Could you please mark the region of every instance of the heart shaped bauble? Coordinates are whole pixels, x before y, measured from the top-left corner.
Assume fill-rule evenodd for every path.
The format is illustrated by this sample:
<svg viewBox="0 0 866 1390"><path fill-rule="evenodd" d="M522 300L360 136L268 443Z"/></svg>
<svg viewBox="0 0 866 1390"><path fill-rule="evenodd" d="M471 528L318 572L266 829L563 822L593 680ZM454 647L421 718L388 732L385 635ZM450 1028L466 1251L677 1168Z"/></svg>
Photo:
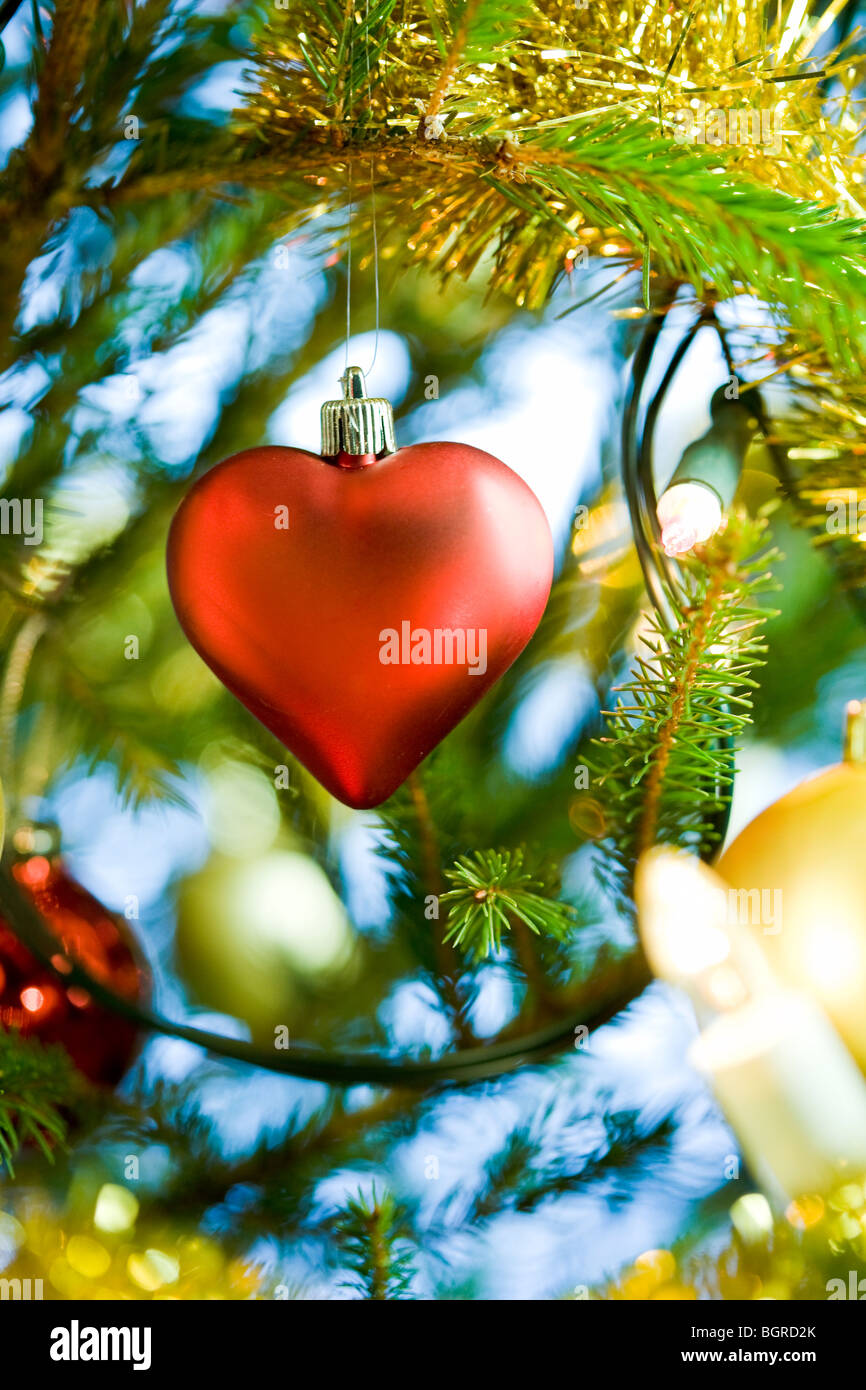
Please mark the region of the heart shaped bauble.
<svg viewBox="0 0 866 1390"><path fill-rule="evenodd" d="M210 470L192 487L174 518L168 542L168 581L178 617L192 645L232 693L340 800L358 809L382 803L509 667L528 642L543 612L552 580L553 548L546 516L530 488L501 461L470 445L428 442L394 450L389 403L365 397L362 373L351 367L343 379L345 399L323 405L323 457L298 449L266 446L242 451Z"/></svg>

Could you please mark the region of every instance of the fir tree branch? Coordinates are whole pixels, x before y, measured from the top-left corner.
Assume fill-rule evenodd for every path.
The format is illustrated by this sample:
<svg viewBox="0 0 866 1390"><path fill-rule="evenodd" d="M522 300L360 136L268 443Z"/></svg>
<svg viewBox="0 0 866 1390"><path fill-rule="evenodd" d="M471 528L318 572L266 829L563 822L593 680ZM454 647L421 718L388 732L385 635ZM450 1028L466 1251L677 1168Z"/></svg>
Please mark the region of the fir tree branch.
<svg viewBox="0 0 866 1390"><path fill-rule="evenodd" d="M502 950L503 933L512 929L515 919L536 935L543 934L562 940L577 925L574 910L568 905L536 891L546 887L545 879L528 871L525 865L523 850L478 851L460 858L453 869L445 871L445 877L456 886L442 895L442 901L450 904L446 939L455 941L472 959L479 960Z"/></svg>
<svg viewBox="0 0 866 1390"><path fill-rule="evenodd" d="M596 1148L575 1168L561 1161L532 1174L532 1178L515 1194L514 1209L525 1212L533 1211L548 1201L583 1190L601 1188L608 1202L620 1200L631 1191L636 1169L657 1162L666 1156L676 1131L675 1117L669 1114L647 1124L635 1110L603 1114L603 1136Z"/></svg>
<svg viewBox="0 0 866 1390"><path fill-rule="evenodd" d="M347 82L346 62L347 52L351 53L352 38L355 26L355 0L344 0L341 30L332 72L335 90L335 116L338 123L344 119ZM339 126L338 128L338 144L339 142ZM311 71L316 71L314 66Z"/></svg>
<svg viewBox="0 0 866 1390"><path fill-rule="evenodd" d="M514 40L521 20L533 7L532 0L461 0L448 0L444 7L452 30L451 39L446 38L442 31L436 6L428 1L427 9L432 30L443 59L443 64L434 88L426 105L419 129L420 138L431 138L429 123L438 116L461 67L494 62L500 50Z"/></svg>
<svg viewBox="0 0 866 1390"><path fill-rule="evenodd" d="M241 1187L257 1194L244 1208L243 1219L246 1228L273 1234L274 1216L278 1212L283 1234L300 1234L307 1222L316 1183L327 1166L341 1161L368 1162L377 1144L421 1104L416 1096L397 1089L381 1090L369 1104L354 1108L345 1104L345 1093L331 1090L325 1105L303 1121L294 1116L286 1131L276 1139L271 1134L249 1153L228 1157L222 1152L213 1119L202 1112L194 1085L160 1083L152 1090L138 1092L127 1102L114 1101L109 1114L97 1117L90 1142L99 1149L118 1144L144 1147L157 1141L172 1151L172 1170L159 1192L150 1195L148 1210L154 1217L200 1221L209 1210L224 1205L228 1193ZM220 1075L206 1063L203 1075Z"/></svg>
<svg viewBox="0 0 866 1390"><path fill-rule="evenodd" d="M389 20L396 0L380 0L359 13L356 9L356 0L310 0L309 9L313 24L303 24L298 41L306 65L327 106L333 109L332 132L337 149L344 139L341 125L352 110L359 95L369 94L376 80L376 64L388 40Z"/></svg>
<svg viewBox="0 0 866 1390"><path fill-rule="evenodd" d="M818 332L828 351L839 363L850 365L864 357L862 326L854 325L842 301L851 295L861 307L866 301L866 234L862 223L838 217L835 212L732 177L716 155L697 152L659 137L648 124L633 122L624 130L621 122L583 120L533 136L510 155L515 166L548 195L558 196L582 215L618 228L634 247L647 247L659 269L672 277L689 281L699 295L708 281L722 298L730 296L738 285L752 288L770 303L780 303L794 322Z"/></svg>
<svg viewBox="0 0 866 1390"><path fill-rule="evenodd" d="M567 1098L540 1105L529 1121L514 1127L485 1165L479 1189L461 1215L462 1222L486 1222L506 1211L534 1212L546 1203L588 1190L612 1202L623 1199L633 1187L636 1173L666 1158L676 1131L675 1116L668 1112L659 1115L630 1110L610 1112L603 1108L600 1127L597 1114L577 1111ZM448 1234L449 1222L440 1218L438 1223L442 1234ZM598 1137L587 1143L587 1131Z"/></svg>
<svg viewBox="0 0 866 1390"><path fill-rule="evenodd" d="M722 299L744 288L781 309L801 331L815 332L834 361L848 370L866 360L866 237L862 224L726 171L722 156L702 154L658 136L651 127L594 118L554 132L530 133L521 145L494 134L434 141L368 128L360 134L348 125L341 133L340 160L376 168L377 193L400 232L400 244L445 275L457 271L466 277L494 251L491 283L518 295L521 303L538 308L563 272L564 257L583 227L597 223L623 238L622 255L639 266L648 254L657 273L692 284L700 296L710 287ZM191 173L188 187L218 187L222 184L273 187L290 175L314 169L338 201L345 196L343 173L323 167L322 143L330 138L324 128L293 139L282 158L270 151ZM153 197L184 186L183 176L153 174L103 190L107 201ZM323 194L319 186L309 192L310 205Z"/></svg>
<svg viewBox="0 0 866 1390"><path fill-rule="evenodd" d="M37 1039L26 1038L16 1031L0 1027L0 1167L5 1165L10 1176L14 1175L13 1160L20 1148L27 1143L36 1144L46 1158L53 1162L53 1150L65 1142L68 1126L65 1114L80 1088L80 1080L66 1052L59 1046L44 1047Z"/></svg>
<svg viewBox="0 0 866 1390"><path fill-rule="evenodd" d="M443 888L442 867L435 829L421 775L416 769L407 780L410 796L417 820L425 884L431 893L439 897Z"/></svg>
<svg viewBox="0 0 866 1390"><path fill-rule="evenodd" d="M831 204L839 196L842 211L859 211L860 199L850 195L853 150L841 123L823 112L822 68L807 60L815 41L804 18L798 63L774 69L771 55L781 27L749 9L742 22L754 27L749 60L720 17L724 52L709 44L704 25L643 26L639 49L625 61L575 37L555 6L498 7L475 2L446 8L445 23L425 0L409 0L380 60L379 86L361 125L347 122L339 134L341 157L377 161L377 185L404 246L440 273L468 275L483 264L492 282L531 308L541 304L557 281L576 238L621 237L623 257L723 298L742 286L777 306L800 328L816 328L837 364L866 361L866 274L863 225L841 217ZM313 146L333 143L332 110L320 100L293 37L293 27L315 21L318 10L299 0L290 20L274 22L260 54L261 89L248 104L252 165L260 158L260 133L267 132L269 156L284 149L288 166L304 167ZM736 139L713 148L688 145L670 137L661 98L684 101L686 92L712 92L725 108L763 97L769 82L799 84L780 137L785 159L756 151L752 161ZM459 86L460 120L445 139L427 129L431 112L440 112L444 93ZM476 58L471 35L493 25L471 81L458 82L460 66ZM581 16L580 27L597 29L599 39L629 22L625 11L615 19ZM826 70L852 81L854 55L835 52ZM323 168L317 181L337 193L344 171ZM511 44L496 47L496 27L512 24ZM835 187L819 171L833 166L843 172ZM407 114L414 106L426 112L415 132Z"/></svg>
<svg viewBox="0 0 866 1390"><path fill-rule="evenodd" d="M464 1046L471 1046L475 1040L458 989L460 966L448 936L442 932L437 916L431 922L436 963L437 986L447 1007L456 1034ZM416 769L407 780L408 790L417 823L424 888L441 901L444 884L441 860L434 822L421 775Z"/></svg>
<svg viewBox="0 0 866 1390"><path fill-rule="evenodd" d="M458 19L458 25L450 44L447 49L443 66L424 113L423 127L427 122L437 116L450 89L473 23L484 5L485 0L466 0Z"/></svg>
<svg viewBox="0 0 866 1390"><path fill-rule="evenodd" d="M45 630L46 620L42 613L34 613L25 619L12 642L0 689L0 787L4 788L10 812L15 804L9 799L13 796L14 784L14 747L17 721L28 673L35 649Z"/></svg>
<svg viewBox="0 0 866 1390"><path fill-rule="evenodd" d="M657 745L652 756L649 774L645 781L643 809L638 824L635 850L637 857L655 844L660 812L660 803L671 758L687 712L689 698L694 686L702 656L706 648L708 628L724 590L724 575L719 567L711 569L709 581L697 607L690 615L690 630L687 636L682 666L673 673L671 708L656 735Z"/></svg>
<svg viewBox="0 0 866 1390"><path fill-rule="evenodd" d="M375 1301L397 1300L410 1297L413 1272L410 1252L405 1246L403 1216L394 1199L388 1192L379 1198L374 1183L369 1198L360 1193L347 1201L344 1210L335 1224L336 1238L352 1275L345 1285L356 1291L363 1299Z"/></svg>
<svg viewBox="0 0 866 1390"><path fill-rule="evenodd" d="M38 188L50 185L63 163L65 139L76 108L78 92L85 70L99 8L99 0L55 0L50 44L39 66L38 90L34 108L33 126L26 150L26 158L31 180L31 195Z"/></svg>
<svg viewBox="0 0 866 1390"><path fill-rule="evenodd" d="M86 753L91 770L106 763L114 769L117 790L124 804L137 807L153 800L188 808L189 803L179 788L182 778L180 765L160 750L158 734L159 714L150 709L125 708L117 699L103 699L102 693L67 674L74 702L67 706L71 730L81 751Z"/></svg>
<svg viewBox="0 0 866 1390"><path fill-rule="evenodd" d="M603 808L603 838L613 855L604 875L618 891L627 883L640 853L654 843L668 843L706 852L714 842L713 815L732 780L731 746L749 721L755 670L765 649L758 633L768 614L754 605L755 596L773 585L766 568L770 555L758 555L764 525L735 518L689 567L689 605L677 630L666 637L658 619L651 619L649 635L642 640L650 659L638 656L634 675L618 692L621 700L606 716L607 729L590 764Z"/></svg>

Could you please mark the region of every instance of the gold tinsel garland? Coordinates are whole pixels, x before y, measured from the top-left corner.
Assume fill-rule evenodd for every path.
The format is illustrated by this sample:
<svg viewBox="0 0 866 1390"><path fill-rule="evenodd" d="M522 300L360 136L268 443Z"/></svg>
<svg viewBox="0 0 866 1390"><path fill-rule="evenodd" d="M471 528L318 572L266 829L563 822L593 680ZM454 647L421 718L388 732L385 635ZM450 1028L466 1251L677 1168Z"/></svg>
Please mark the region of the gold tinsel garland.
<svg viewBox="0 0 866 1390"><path fill-rule="evenodd" d="M288 137L304 140L313 131L340 132L336 143L348 156L357 137L410 130L433 104L446 123L442 139L442 162L460 161L463 141L493 129L514 139L585 115L607 114L625 121L643 118L672 134L681 111L773 111L778 143L772 152L761 142L725 143L718 153L732 171L744 167L760 184L839 208L847 215L864 216L862 159L857 155L863 112L855 93L864 76L864 56L846 43L821 52L848 0L833 0L820 16L803 0L777 4L754 0L719 3L715 0L627 0L611 5L574 0L539 0L515 18L516 39L507 41L488 64L456 63L440 108L437 87L447 63L434 37L430 6L423 0L395 0L366 82L364 73L352 104L343 93L332 101L310 72L310 51L326 53L336 39L319 8L299 2L270 20L256 56L256 88L245 106L244 120L270 143ZM370 12L358 1L350 9L357 28ZM712 143L712 120L705 122Z"/></svg>
<svg viewBox="0 0 866 1390"><path fill-rule="evenodd" d="M379 250L383 261L413 259L442 276L480 272L491 289L503 289L525 307L540 308L559 279L591 256L619 262L625 273L643 264L645 291L663 311L678 281L688 280L702 297L728 296L740 286L781 302L783 318L845 370L866 358L854 305L866 300L866 257L862 229L833 221L864 212L859 99L865 60L849 40L832 39L844 0L815 15L807 0L772 4L749 0L651 0L609 5L571 0L478 0L432 5L422 0L298 0L269 20L259 38L250 94L239 116L243 172L251 181L278 187L281 171L313 186L313 196L294 200L285 229L328 224L322 217L352 203L356 263L363 271L372 256L373 189L379 210ZM800 201L799 207L766 201L780 195Z"/></svg>
<svg viewBox="0 0 866 1390"><path fill-rule="evenodd" d="M226 1252L217 1240L166 1222L157 1223L142 1216L137 1198L129 1186L106 1182L83 1201L81 1190L68 1210L56 1204L44 1193L29 1193L11 1209L0 1209L0 1272L8 1298L56 1300L198 1299L237 1300L275 1296L253 1262Z"/></svg>
<svg viewBox="0 0 866 1390"><path fill-rule="evenodd" d="M774 1218L767 1200L759 1193L745 1193L730 1208L732 1235L723 1249L655 1249L642 1252L615 1280L589 1294L593 1298L617 1301L692 1301L703 1298L744 1301L763 1300L844 1300L861 1297L866 1266L866 1185L861 1181L849 1181L827 1196L809 1195L792 1202L783 1215Z"/></svg>

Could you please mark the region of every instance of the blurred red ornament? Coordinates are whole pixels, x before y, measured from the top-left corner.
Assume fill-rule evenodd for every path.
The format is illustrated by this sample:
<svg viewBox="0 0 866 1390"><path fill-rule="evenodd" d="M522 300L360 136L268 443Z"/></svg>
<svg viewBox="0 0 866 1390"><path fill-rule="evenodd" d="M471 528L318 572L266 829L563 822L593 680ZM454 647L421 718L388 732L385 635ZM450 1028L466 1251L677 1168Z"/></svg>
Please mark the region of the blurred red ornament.
<svg viewBox="0 0 866 1390"><path fill-rule="evenodd" d="M0 916L0 1025L46 1042L63 1045L80 1071L95 1084L112 1085L118 1082L130 1064L139 1040L135 1024L95 1003L83 988L73 985L65 987L61 976L71 970L67 955L124 1000L141 1003L147 994L146 976L129 939L123 921L114 917L88 892L68 875L58 857L34 854L13 864L12 872L21 889L31 901L61 948L52 960L59 977L37 960Z"/></svg>
<svg viewBox="0 0 866 1390"><path fill-rule="evenodd" d="M175 610L190 642L231 692L286 745L329 791L351 807L372 807L384 801L511 665L533 635L547 601L553 572L553 544L545 514L530 488L502 462L470 445L426 442L395 450L388 401L366 398L361 371L350 367L344 379L345 400L324 404L322 457L300 449L265 447L243 451L210 470L192 487L173 521L168 546L168 576Z"/></svg>

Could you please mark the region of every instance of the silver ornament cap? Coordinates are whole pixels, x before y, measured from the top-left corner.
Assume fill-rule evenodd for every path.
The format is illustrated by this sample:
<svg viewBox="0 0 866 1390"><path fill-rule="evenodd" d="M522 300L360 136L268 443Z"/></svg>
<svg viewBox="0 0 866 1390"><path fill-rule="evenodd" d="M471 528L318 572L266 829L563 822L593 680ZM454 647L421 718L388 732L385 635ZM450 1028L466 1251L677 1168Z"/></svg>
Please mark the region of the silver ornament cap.
<svg viewBox="0 0 866 1390"><path fill-rule="evenodd" d="M340 379L343 389L343 399L324 402L321 409L322 456L331 457L343 453L356 456L394 452L396 448L392 407L388 399L367 397L364 373L358 366L350 366Z"/></svg>

